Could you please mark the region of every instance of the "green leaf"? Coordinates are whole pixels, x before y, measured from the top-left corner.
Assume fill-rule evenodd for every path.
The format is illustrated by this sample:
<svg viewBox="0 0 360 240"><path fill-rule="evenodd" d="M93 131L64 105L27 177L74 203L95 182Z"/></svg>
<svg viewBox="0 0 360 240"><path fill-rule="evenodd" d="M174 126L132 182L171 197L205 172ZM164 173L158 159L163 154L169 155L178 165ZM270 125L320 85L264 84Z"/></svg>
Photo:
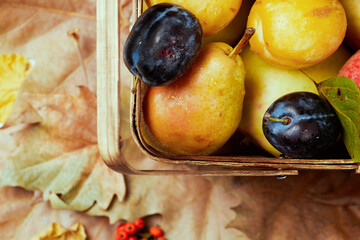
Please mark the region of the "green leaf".
<svg viewBox="0 0 360 240"><path fill-rule="evenodd" d="M343 139L346 147L353 161L360 162L360 92L356 84L351 79L344 77L335 77L320 83L318 86L319 93L328 101L335 110L341 122L343 129Z"/></svg>

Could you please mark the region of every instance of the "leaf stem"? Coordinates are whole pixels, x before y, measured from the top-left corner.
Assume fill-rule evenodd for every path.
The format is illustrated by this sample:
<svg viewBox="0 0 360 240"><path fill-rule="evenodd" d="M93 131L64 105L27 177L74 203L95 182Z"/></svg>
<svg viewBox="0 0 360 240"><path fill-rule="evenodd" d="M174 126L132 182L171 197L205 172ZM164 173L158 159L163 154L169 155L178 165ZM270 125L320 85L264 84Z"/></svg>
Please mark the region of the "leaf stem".
<svg viewBox="0 0 360 240"><path fill-rule="evenodd" d="M301 69L298 70L303 73L305 75L311 80L312 80L315 85L317 88L318 90L319 88L319 84L309 75L304 71Z"/></svg>
<svg viewBox="0 0 360 240"><path fill-rule="evenodd" d="M84 60L80 47L79 43L80 37L80 30L79 28L75 28L67 32L69 37L71 37L74 41L80 61L84 76L84 85L88 87L89 87L89 83L88 78L86 67L84 61Z"/></svg>

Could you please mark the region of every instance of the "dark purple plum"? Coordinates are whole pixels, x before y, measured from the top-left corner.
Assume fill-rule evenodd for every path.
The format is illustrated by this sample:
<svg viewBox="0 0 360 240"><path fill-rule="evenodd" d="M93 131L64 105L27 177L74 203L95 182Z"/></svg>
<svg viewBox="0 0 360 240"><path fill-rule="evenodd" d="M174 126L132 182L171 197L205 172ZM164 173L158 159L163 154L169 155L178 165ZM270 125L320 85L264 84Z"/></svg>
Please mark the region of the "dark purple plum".
<svg viewBox="0 0 360 240"><path fill-rule="evenodd" d="M295 92L283 96L278 99L269 107L264 116L263 121L263 131L266 138L275 148L286 156L293 158L318 158L332 147L338 141L341 128L341 124L336 114L326 101L316 94L309 92Z"/></svg>
<svg viewBox="0 0 360 240"><path fill-rule="evenodd" d="M201 26L197 18L192 13L180 6L168 3L161 3L153 6L146 10L138 19L135 23L124 45L124 60L126 65L134 76L139 75L140 80L151 86L158 86L170 84L182 75L194 62L200 51L203 40L203 34Z"/></svg>

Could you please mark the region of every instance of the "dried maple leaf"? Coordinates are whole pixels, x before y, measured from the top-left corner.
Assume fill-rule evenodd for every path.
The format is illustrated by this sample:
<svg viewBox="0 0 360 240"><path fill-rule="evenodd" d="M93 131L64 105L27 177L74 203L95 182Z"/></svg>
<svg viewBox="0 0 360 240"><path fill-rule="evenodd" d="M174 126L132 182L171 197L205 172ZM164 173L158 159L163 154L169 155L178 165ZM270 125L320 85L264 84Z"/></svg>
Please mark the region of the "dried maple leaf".
<svg viewBox="0 0 360 240"><path fill-rule="evenodd" d="M0 53L13 53L15 52L33 59L36 65L24 83L16 101L13 111L8 120L10 126L20 123L36 122L38 119L36 113L28 103L24 93L49 93L55 91L59 93L68 93L73 94L76 86L83 84L83 72L78 55L78 50L74 45L72 40L68 37L67 32L75 27L81 29L80 49L87 67L87 73L89 80L89 87L91 91L96 92L96 17L95 0L57 1L27 0L13 0L9 1L0 1L0 37L1 41L0 48Z"/></svg>
<svg viewBox="0 0 360 240"><path fill-rule="evenodd" d="M13 107L19 89L21 85L30 71L31 66L28 59L18 54L7 54L5 55L0 55L0 127L4 125Z"/></svg>
<svg viewBox="0 0 360 240"><path fill-rule="evenodd" d="M81 29L82 37L80 41L81 51L84 57L89 80L89 88L93 93L96 89L95 33L96 25L94 14L96 9L86 11L87 4L93 7L94 1L64 1L60 2L35 0L17 0L3 2L0 6L0 19L9 19L9 23L0 22L0 36L6 40L0 47L0 51L17 51L36 60L36 68L24 84L15 112L11 116L11 126L0 132L0 142L7 141L6 148L0 147L0 185L19 185L31 189L40 189L44 194L44 200L49 199L54 206L68 209L87 210L87 214L107 216L114 222L120 219L134 220L136 218L154 214L162 214L162 225L169 239L240 239L245 236L237 229L227 229L226 225L235 216L231 208L239 204L239 198L230 191L226 191L220 186L215 186L207 178L192 176L169 176L165 177L127 176L129 193L122 203L113 199L114 192L119 191L119 195L123 197L124 185L123 177L105 166L100 159L96 144L94 107L95 96L82 86L79 94L77 86L83 84L83 74L77 54L77 50L66 34L68 30L77 27ZM121 89L122 125L121 134L124 140L124 155L132 161L148 166L149 159L144 156L131 138L129 126L129 89L131 85L131 76L127 70L121 72L121 84L126 87ZM25 233L33 229L35 225L25 225L43 215L49 208L34 214L42 204L37 204L19 228L19 232L14 239L19 239L29 237ZM122 9L129 11L122 16L130 16L131 8L128 0L128 4L122 4ZM152 161L150 167L163 167ZM121 34L121 42L124 42L124 34ZM26 123L17 129L18 123ZM36 227L38 231L47 226ZM122 28L124 32L128 32L128 28ZM120 68L125 69L123 61ZM110 239L98 237L93 239Z"/></svg>
<svg viewBox="0 0 360 240"><path fill-rule="evenodd" d="M59 206L81 210L87 209L95 203L105 210L116 195L120 201L124 198L125 192L124 177L120 174L112 171L103 164L97 148L96 127L96 96L86 89L81 89L79 97L74 96L78 90L77 86L83 84L81 62L78 57L78 51L71 40L67 35L68 30L77 27L81 29L82 36L79 43L80 50L87 66L87 75L89 79L89 86L92 91L96 90L95 42L96 38L95 0L66 1L58 2L52 1L20 0L18 1L2 1L0 5L0 18L5 20L0 22L0 33L2 41L0 48L1 52L19 52L34 59L36 67L31 76L24 84L17 103L11 116L10 123L7 129L1 132L0 167L2 178L1 185L17 185L32 189L38 188L44 191L44 197ZM16 131L18 123L26 123ZM68 180L71 184L63 184L62 180ZM116 182L116 185L108 184L107 180L112 183ZM24 172L29 173L21 176Z"/></svg>
<svg viewBox="0 0 360 240"><path fill-rule="evenodd" d="M55 210L51 208L49 203L42 200L41 195L16 187L5 187L0 190L0 235L2 240L18 240L29 239L40 232L49 225L54 222L56 222L67 228L69 228L77 223L81 223L85 228L88 236L87 240L113 239L116 226L108 224L108 219L104 217L92 217L82 213L68 210Z"/></svg>
<svg viewBox="0 0 360 240"><path fill-rule="evenodd" d="M32 190L38 189L44 192L44 199L49 199L54 207L72 209L83 211L92 207L95 203L103 209L107 209L115 194L120 201L125 197L125 185L123 175L111 170L104 164L99 155L96 138L96 96L84 87L79 87L79 95L73 96L58 94L28 94L26 98L43 119L41 123L27 127L11 134L14 138L17 146L8 156L4 169L0 174L0 186L20 186Z"/></svg>
<svg viewBox="0 0 360 240"><path fill-rule="evenodd" d="M242 197L242 203L236 208L237 216L230 226L235 227L243 232L251 239L274 239L278 240L285 239L358 239L360 232L360 217L359 204L352 200L352 205L341 205L334 204L336 198L339 203L343 203L344 198L341 194L337 195L332 193L340 193L339 188L349 192L349 188L352 187L351 192L359 192L350 181L344 181L349 178L349 172L301 172L301 175L297 176L288 177L284 180L278 180L275 178L263 177L259 178L243 177L234 178L231 182L223 183ZM353 182L358 183L360 179L359 176L350 176ZM331 202L326 201L326 198L332 195ZM353 194L353 198L360 198L359 194Z"/></svg>
<svg viewBox="0 0 360 240"><path fill-rule="evenodd" d="M14 226L20 225L23 219L31 210L33 206L34 200L34 192L26 191L20 188L15 188L7 187L5 188L1 188L0 191L0 235L2 239L10 239L14 234Z"/></svg>
<svg viewBox="0 0 360 240"><path fill-rule="evenodd" d="M160 213L162 217L161 227L165 230L167 239L208 239L212 240L247 239L243 233L233 228L226 227L230 220L235 217L234 213L231 208L239 205L239 198L229 191L225 191L223 187L218 185L213 185L211 181L203 177L189 176L127 176L127 183L128 187L131 191L125 202L121 203L117 202L113 203L108 211L103 211L96 206L88 211L88 214L95 215L105 215L109 217L111 222L122 219L134 220L145 215Z"/></svg>

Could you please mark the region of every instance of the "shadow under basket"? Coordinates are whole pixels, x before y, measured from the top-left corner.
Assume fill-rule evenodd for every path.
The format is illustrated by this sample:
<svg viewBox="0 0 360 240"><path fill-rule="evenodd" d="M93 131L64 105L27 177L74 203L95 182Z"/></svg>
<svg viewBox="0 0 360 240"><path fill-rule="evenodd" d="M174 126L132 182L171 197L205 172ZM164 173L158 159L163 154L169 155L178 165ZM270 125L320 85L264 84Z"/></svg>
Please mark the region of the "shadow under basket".
<svg viewBox="0 0 360 240"><path fill-rule="evenodd" d="M256 148L251 152L247 151L247 155L233 155L220 153L210 156L190 156L166 155L159 152L147 145L141 133L140 128L144 123L142 113L142 100L147 87L143 84L137 84L136 94L131 94L130 105L130 120L132 136L139 149L148 157L146 161L157 162L149 166L157 166L156 169L139 169L133 166L132 162L124 157L120 127L120 94L121 90L120 77L120 35L120 0L109 1L97 0L97 99L98 108L97 125L99 150L104 161L113 170L126 174L155 175L172 175L176 174L191 175L224 176L276 176L280 178L289 175L297 175L302 170L345 170L359 173L359 165L347 157L332 159L299 159L277 158L268 156ZM133 23L142 12L142 0L133 0ZM240 137L235 134L233 138Z"/></svg>

